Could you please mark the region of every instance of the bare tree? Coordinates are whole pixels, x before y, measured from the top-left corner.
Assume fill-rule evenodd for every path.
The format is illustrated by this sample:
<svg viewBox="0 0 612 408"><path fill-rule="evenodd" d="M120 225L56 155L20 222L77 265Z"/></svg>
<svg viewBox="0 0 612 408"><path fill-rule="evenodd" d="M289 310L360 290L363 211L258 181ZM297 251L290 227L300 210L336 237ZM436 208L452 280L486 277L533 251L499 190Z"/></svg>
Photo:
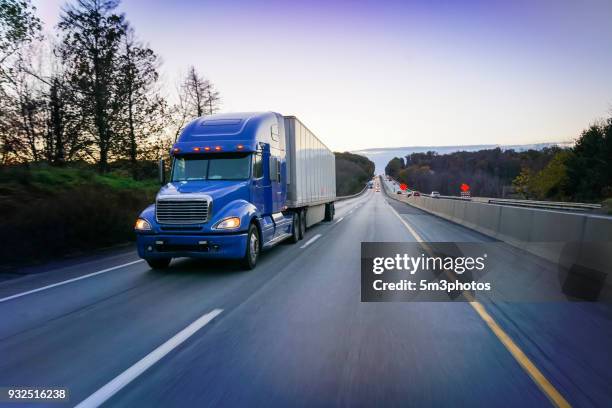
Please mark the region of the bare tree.
<svg viewBox="0 0 612 408"><path fill-rule="evenodd" d="M206 81L207 83L205 95L206 95L206 104L208 108L207 114L211 115L217 112L220 108L220 104L221 100L220 97L220 93L216 90L214 85L210 81Z"/></svg>
<svg viewBox="0 0 612 408"><path fill-rule="evenodd" d="M192 65L188 70L182 85L182 91L185 96L184 100L186 104L187 110L190 114L198 117L212 114L218 111L220 106L220 97L219 93L211 82L202 76L196 70Z"/></svg>
<svg viewBox="0 0 612 408"><path fill-rule="evenodd" d="M180 133L187 122L192 116L187 101L187 97L182 91L182 84L176 86L177 102L171 106L169 117L170 132L171 132L173 141L176 142Z"/></svg>
<svg viewBox="0 0 612 408"><path fill-rule="evenodd" d="M44 135L45 157L49 163L60 166L71 160L81 157L90 145L91 141L83 137L83 121L64 72L57 70L44 80L47 85L45 94L46 126Z"/></svg>
<svg viewBox="0 0 612 408"><path fill-rule="evenodd" d="M42 128L42 114L44 107L44 103L34 86L22 70L19 75L15 78L16 84L19 123L16 127L21 135L29 152L29 156L32 161L37 162L42 158L39 149L41 148L42 136L41 132Z"/></svg>
<svg viewBox="0 0 612 408"><path fill-rule="evenodd" d="M121 45L121 54L119 58L119 73L120 93L126 107L118 117L121 122L117 127L123 136L121 142L117 145L118 155L122 156L126 153L131 163L134 176L138 156L141 149L148 145L144 142L148 139L158 136L164 128L163 121L165 117L166 103L159 93L158 84L159 75L157 69L159 63L157 55L149 48L137 41L132 29L128 29Z"/></svg>

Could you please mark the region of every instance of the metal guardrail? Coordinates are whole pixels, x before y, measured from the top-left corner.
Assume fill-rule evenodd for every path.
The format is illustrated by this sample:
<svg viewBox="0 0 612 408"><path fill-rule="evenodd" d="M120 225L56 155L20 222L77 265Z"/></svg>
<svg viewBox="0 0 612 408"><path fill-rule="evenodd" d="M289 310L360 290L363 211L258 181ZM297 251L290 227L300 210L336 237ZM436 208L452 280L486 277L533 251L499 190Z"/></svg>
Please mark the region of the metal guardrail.
<svg viewBox="0 0 612 408"><path fill-rule="evenodd" d="M597 210L602 208L601 204L578 203L564 202L541 201L531 200L509 199L502 199L482 197L477 197L465 198L457 196L440 196L440 198L446 199L477 202L491 204L532 208L550 209L570 211L588 211ZM430 198L429 196L425 195L423 196Z"/></svg>
<svg viewBox="0 0 612 408"><path fill-rule="evenodd" d="M589 211L603 208L601 204L576 203L560 202L552 202L542 201L524 200L502 199L485 199L489 204L493 204L535 208L556 209L575 211Z"/></svg>

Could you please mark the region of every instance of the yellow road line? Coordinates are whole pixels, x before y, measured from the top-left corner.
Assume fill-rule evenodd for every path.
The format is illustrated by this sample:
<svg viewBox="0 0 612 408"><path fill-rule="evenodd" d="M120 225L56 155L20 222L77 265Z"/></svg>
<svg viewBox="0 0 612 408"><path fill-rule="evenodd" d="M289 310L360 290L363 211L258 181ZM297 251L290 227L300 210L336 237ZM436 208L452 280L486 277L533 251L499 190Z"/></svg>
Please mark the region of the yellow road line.
<svg viewBox="0 0 612 408"><path fill-rule="evenodd" d="M562 408L571 408L570 404L558 391L503 329L499 325L486 310L484 306L473 298L468 292L462 292L471 306L520 365L549 399L554 406ZM415 239L423 248L428 254L433 255L433 251L429 245L423 239L393 207L389 206L392 211Z"/></svg>
<svg viewBox="0 0 612 408"><path fill-rule="evenodd" d="M558 391L509 336L488 313L482 304L476 301L470 301L469 303L472 307L488 326L521 366L556 407L567 408L572 407L569 403Z"/></svg>

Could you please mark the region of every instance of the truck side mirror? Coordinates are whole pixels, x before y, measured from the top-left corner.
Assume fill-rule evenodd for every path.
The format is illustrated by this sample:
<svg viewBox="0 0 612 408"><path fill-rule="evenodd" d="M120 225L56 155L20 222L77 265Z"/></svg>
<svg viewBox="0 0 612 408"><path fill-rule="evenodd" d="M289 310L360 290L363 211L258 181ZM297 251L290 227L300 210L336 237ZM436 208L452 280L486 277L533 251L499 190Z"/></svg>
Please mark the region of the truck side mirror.
<svg viewBox="0 0 612 408"><path fill-rule="evenodd" d="M162 157L159 161L158 166L158 171L159 181L161 185L162 185L166 184L165 173L165 163L163 158Z"/></svg>

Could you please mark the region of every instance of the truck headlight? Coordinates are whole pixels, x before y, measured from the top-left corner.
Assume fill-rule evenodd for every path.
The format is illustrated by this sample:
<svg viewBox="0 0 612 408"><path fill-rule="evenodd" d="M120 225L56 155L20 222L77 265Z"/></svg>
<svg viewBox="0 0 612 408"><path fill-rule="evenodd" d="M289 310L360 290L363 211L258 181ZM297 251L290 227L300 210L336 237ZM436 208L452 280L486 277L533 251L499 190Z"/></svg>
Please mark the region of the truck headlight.
<svg viewBox="0 0 612 408"><path fill-rule="evenodd" d="M234 229L239 228L241 223L239 217L230 217L222 220L216 224L214 228L217 229Z"/></svg>
<svg viewBox="0 0 612 408"><path fill-rule="evenodd" d="M149 222L146 220L142 218L138 218L135 224L135 227L134 227L136 231L150 231L152 228Z"/></svg>

